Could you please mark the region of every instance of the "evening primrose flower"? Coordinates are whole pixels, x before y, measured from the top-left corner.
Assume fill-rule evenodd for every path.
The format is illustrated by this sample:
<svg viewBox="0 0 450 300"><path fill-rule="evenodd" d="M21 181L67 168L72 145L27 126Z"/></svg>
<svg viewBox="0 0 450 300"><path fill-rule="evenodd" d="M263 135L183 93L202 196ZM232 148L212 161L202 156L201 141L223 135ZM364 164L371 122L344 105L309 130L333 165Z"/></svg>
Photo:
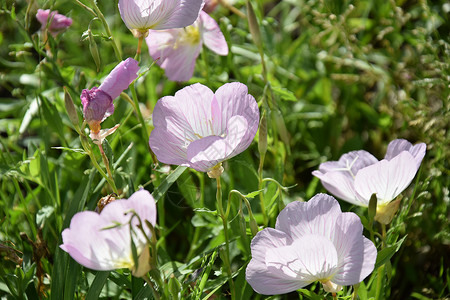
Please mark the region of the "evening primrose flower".
<svg viewBox="0 0 450 300"><path fill-rule="evenodd" d="M176 92L175 96L166 96L159 100L155 106L153 114L153 123L155 127L151 133L149 143L152 150L162 163L187 166L203 172L207 172L220 168L220 163L244 151L251 143L257 131L259 119L259 112L256 100L248 92L247 86L241 83L227 83L220 87L215 94L207 87L198 83L184 88Z"/></svg>
<svg viewBox="0 0 450 300"><path fill-rule="evenodd" d="M277 218L275 229L269 228L264 229L255 236L251 243L252 258L246 269L246 279L255 291L261 294L270 295L287 293L304 287L316 281L322 283L325 291L335 293L339 291L342 287L356 284L362 281L373 271L377 254L375 245L362 235L363 227L358 216L353 213L342 213L338 202L331 196L324 194L318 194L306 202L293 202L287 205L280 213Z"/></svg>
<svg viewBox="0 0 450 300"><path fill-rule="evenodd" d="M403 190L407 188L411 182L419 168L426 151L426 144L422 143L414 145L403 139L398 139L391 142L388 146L387 152L384 159L379 161L371 154L363 150L349 152L341 156L339 161L334 161L322 163L317 170L311 174L319 178L326 189L336 196L355 205L367 207L372 194L376 192L378 205L377 211L381 210L400 194Z"/></svg>
<svg viewBox="0 0 450 300"><path fill-rule="evenodd" d="M192 24L196 20L203 5L203 0L119 0L118 6L121 17L125 24L132 32L135 37L142 37L147 35L149 29L161 30L163 29L180 28L188 26Z"/></svg>
<svg viewBox="0 0 450 300"><path fill-rule="evenodd" d="M101 140L107 135L112 133L111 130L104 130L100 133L101 123L114 112L113 100L119 96L123 90L124 90L138 77L137 73L139 69L138 62L132 58L128 58L117 65L105 79L99 87L94 87L90 90L86 89L83 90L80 98L82 102L84 118L91 130L91 132L96 138Z"/></svg>
<svg viewBox="0 0 450 300"><path fill-rule="evenodd" d="M73 259L85 267L95 270L111 270L123 268L131 269L133 276L142 277L150 270L150 257L148 240L151 236L151 230L144 221L150 222L154 227L156 223L156 207L154 199L148 191L141 189L126 199L115 200L104 207L100 214L92 211L85 211L75 214L71 221L70 226L62 232L63 243L60 248L70 254ZM134 261L131 243L136 247L138 261ZM141 219L143 229L139 228L140 223L136 215Z"/></svg>
<svg viewBox="0 0 450 300"><path fill-rule="evenodd" d="M192 77L194 70L196 60L202 48L203 43L211 50L217 54L224 56L228 55L228 47L225 39L217 23L206 12L201 11L197 20L190 26L183 28L164 30L149 30L149 34L146 40L150 55L165 71L167 77L173 81L187 81Z"/></svg>
<svg viewBox="0 0 450 300"><path fill-rule="evenodd" d="M52 11L49 9L46 10L38 9L36 16L37 20L41 23L41 30L45 30L47 28L50 33L54 36L63 31L67 28L71 26L73 22L72 19L58 13L58 11Z"/></svg>

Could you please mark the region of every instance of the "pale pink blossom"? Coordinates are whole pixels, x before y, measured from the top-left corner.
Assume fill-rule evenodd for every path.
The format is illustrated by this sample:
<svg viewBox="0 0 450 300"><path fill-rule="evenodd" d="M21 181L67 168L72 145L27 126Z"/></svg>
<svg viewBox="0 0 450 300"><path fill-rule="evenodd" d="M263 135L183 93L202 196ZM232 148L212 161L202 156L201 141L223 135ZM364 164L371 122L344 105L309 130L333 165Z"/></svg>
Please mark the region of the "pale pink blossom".
<svg viewBox="0 0 450 300"><path fill-rule="evenodd" d="M72 19L58 13L58 11L52 11L49 9L46 10L38 9L36 16L37 20L41 23L41 30L45 30L47 28L50 33L54 36L71 26L73 22Z"/></svg>
<svg viewBox="0 0 450 300"><path fill-rule="evenodd" d="M196 60L202 48L203 44L212 51L219 55L225 56L228 55L228 47L225 39L216 21L203 11L202 11L196 21L192 25L185 28L162 30L149 30L149 34L146 40L150 55L165 71L166 76L173 81L187 81L192 77L194 70Z"/></svg>
<svg viewBox="0 0 450 300"><path fill-rule="evenodd" d="M325 194L318 194L307 202L293 202L289 204L282 210L277 218L275 229L267 228L259 232L254 238L251 243L252 258L246 269L246 279L255 291L261 294L270 295L287 293L304 287L318 280L327 292L337 292L344 286L354 285L362 281L373 271L377 255L376 247L371 241L363 236L363 227L358 216L353 213L342 213L338 202L332 197Z"/></svg>
<svg viewBox="0 0 450 300"><path fill-rule="evenodd" d="M81 265L94 270L111 270L123 268L127 268L131 270L134 276L139 277L143 276L150 270L148 240L151 236L151 229L146 225L145 220L155 227L156 221L156 207L154 199L148 191L141 189L126 199L115 200L104 207L100 214L92 211L85 211L74 214L69 227L62 232L63 243L60 247ZM134 261L131 245L132 241L137 249L138 261ZM141 224L136 216L140 218Z"/></svg>
<svg viewBox="0 0 450 300"><path fill-rule="evenodd" d="M117 65L110 73L99 87L94 87L90 90L84 89L80 97L83 105L83 114L86 121L93 132L98 133L101 127L100 124L103 121L114 112L113 100L119 96L121 92L127 88L137 77L137 73L139 70L138 62L132 58L128 58Z"/></svg>
<svg viewBox="0 0 450 300"><path fill-rule="evenodd" d="M121 17L125 24L133 33L136 37L145 36L148 29L163 30L161 29L181 28L191 25L198 17L199 13L203 5L203 0L119 0L118 6Z"/></svg>
<svg viewBox="0 0 450 300"><path fill-rule="evenodd" d="M152 150L160 162L191 167L199 171L208 172L223 161L235 156L245 150L251 143L257 131L259 119L259 112L257 103L253 96L249 95L247 87L243 84L235 82L223 85L214 93L207 87L198 83L184 88L176 92L175 96L166 96L159 100L155 106L153 114L153 123L155 127L151 133L149 143Z"/></svg>
<svg viewBox="0 0 450 300"><path fill-rule="evenodd" d="M379 161L371 154L363 150L349 152L341 156L339 161L332 161L323 163L319 166L319 170L314 171L313 175L319 178L326 189L333 194L341 199L356 205L367 207L372 193L377 193L378 206L385 206L399 195L403 190L407 188L415 176L416 173L426 152L426 145L422 143L414 145L403 139L398 139L393 141L389 144L385 158Z"/></svg>

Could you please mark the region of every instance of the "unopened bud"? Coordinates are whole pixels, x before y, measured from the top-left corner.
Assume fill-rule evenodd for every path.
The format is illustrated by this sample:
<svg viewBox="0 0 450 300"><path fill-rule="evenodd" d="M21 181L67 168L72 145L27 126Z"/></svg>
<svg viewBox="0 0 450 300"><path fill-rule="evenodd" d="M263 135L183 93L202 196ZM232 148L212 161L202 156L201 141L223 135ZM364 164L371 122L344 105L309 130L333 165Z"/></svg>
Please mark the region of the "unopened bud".
<svg viewBox="0 0 450 300"><path fill-rule="evenodd" d="M79 133L79 120L75 105L74 106L73 100L69 92L65 86L64 89L64 93L65 107L70 120L75 127L75 128Z"/></svg>
<svg viewBox="0 0 450 300"><path fill-rule="evenodd" d="M97 68L97 72L99 72L101 64L100 56L99 55L98 48L91 30L89 27L88 31L89 41L89 49Z"/></svg>
<svg viewBox="0 0 450 300"><path fill-rule="evenodd" d="M259 229L256 221L252 214L250 214L249 219L250 230L251 230L253 236L254 236L258 233Z"/></svg>
<svg viewBox="0 0 450 300"><path fill-rule="evenodd" d="M255 12L254 11L251 3L250 0L247 0L246 4L248 21L250 32L254 41L255 44L261 52L262 46L261 35Z"/></svg>
<svg viewBox="0 0 450 300"><path fill-rule="evenodd" d="M369 201L368 210L368 214L369 222L373 222L374 219L377 212L377 197L375 192L371 197Z"/></svg>

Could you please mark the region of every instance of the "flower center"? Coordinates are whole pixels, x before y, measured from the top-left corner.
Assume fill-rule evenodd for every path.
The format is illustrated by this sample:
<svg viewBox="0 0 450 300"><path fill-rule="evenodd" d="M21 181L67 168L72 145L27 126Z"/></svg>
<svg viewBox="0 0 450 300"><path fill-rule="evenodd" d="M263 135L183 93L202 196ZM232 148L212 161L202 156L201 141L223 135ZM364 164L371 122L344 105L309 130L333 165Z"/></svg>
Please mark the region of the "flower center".
<svg viewBox="0 0 450 300"><path fill-rule="evenodd" d="M177 49L180 45L187 44L193 45L201 43L200 42L200 32L198 27L191 25L192 26L185 27L179 36L174 44L173 49Z"/></svg>

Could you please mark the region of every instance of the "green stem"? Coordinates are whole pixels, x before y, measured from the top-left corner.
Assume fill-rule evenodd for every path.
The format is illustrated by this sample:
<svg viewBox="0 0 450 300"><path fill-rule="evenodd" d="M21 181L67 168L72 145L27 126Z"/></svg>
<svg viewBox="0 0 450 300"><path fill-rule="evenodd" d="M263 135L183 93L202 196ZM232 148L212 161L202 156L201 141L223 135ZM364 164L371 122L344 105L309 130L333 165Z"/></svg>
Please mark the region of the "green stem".
<svg viewBox="0 0 450 300"><path fill-rule="evenodd" d="M116 188L115 184L101 168L96 159L93 153L89 143L87 140L86 136L82 135L84 136L80 136L81 143L83 148L90 158L94 166L101 175L108 183L111 187L114 193L118 194L117 188Z"/></svg>
<svg viewBox="0 0 450 300"><path fill-rule="evenodd" d="M129 87L131 91L134 104L134 108L138 116L139 122L141 123L144 136L145 140L147 141L147 145L151 155L153 162L153 163L156 167L158 163L156 156L151 149L148 143L149 139L149 135L146 124L141 112L136 92L135 87L135 82L132 82Z"/></svg>
<svg viewBox="0 0 450 300"><path fill-rule="evenodd" d="M227 219L229 211L230 206L228 201L226 214L224 213L222 200L222 190L221 185L220 176L216 178L217 184L217 190L216 195L218 210L223 223L225 240L226 248L226 252L223 258L224 263L229 277L229 282L231 293L231 298L235 300L235 290L234 283L232 277L232 273L231 269L229 244L228 227L228 221Z"/></svg>
<svg viewBox="0 0 450 300"><path fill-rule="evenodd" d="M141 50L142 44L144 37L143 35L138 38L138 45L135 57L134 59L139 62L140 62L141 54Z"/></svg>
<svg viewBox="0 0 450 300"><path fill-rule="evenodd" d="M383 287L385 272L384 273L385 268L385 265L383 265L378 268L377 273L377 287L376 291L375 300L377 300L381 299L383 289L385 288ZM382 223L381 224L381 228L382 232L381 237L382 244L381 245L381 249L384 249L386 246L386 225Z"/></svg>
<svg viewBox="0 0 450 300"><path fill-rule="evenodd" d="M147 127L144 120L143 116L141 112L137 95L135 88L135 82L132 82L129 87L131 91L134 104L134 108L138 117L139 120L142 126L142 128L145 140L148 141L149 139L149 134L147 130Z"/></svg>
<svg viewBox="0 0 450 300"><path fill-rule="evenodd" d="M265 158L265 154L261 154L260 159L258 171L258 189L261 190L263 189L263 166ZM259 195L261 210L263 216L263 220L264 226L267 226L268 224L268 218L265 205L265 201L263 193L261 192Z"/></svg>
<svg viewBox="0 0 450 300"><path fill-rule="evenodd" d="M117 45L115 40L112 34L108 24L103 14L96 4L94 0L89 0L98 18L99 18L103 25L109 38L111 41L116 57L119 61L122 61L122 55L120 50Z"/></svg>
<svg viewBox="0 0 450 300"><path fill-rule="evenodd" d="M102 159L107 171L109 178L110 178L113 185L112 186L114 193L116 193L118 196L117 188L115 184L114 178L110 169L109 162L109 161L101 145L98 145L101 153Z"/></svg>

